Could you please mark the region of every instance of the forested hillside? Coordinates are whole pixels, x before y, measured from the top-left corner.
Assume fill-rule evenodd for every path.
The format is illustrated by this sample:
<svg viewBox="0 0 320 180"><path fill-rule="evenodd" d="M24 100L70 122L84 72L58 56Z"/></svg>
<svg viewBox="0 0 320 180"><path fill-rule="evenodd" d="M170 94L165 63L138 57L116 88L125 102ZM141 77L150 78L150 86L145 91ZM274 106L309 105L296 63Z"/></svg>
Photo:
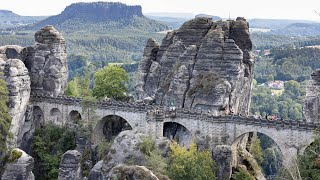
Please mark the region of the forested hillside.
<svg viewBox="0 0 320 180"><path fill-rule="evenodd" d="M160 42L165 34L156 33L170 28L164 23L146 18L142 13L141 6L129 6L120 3L98 2L93 3L76 3L69 6L60 14L55 16L50 17L31 26L24 27L17 30L8 31L9 35L0 35L1 40L0 45L14 44L23 46L32 45L34 41L33 33L46 25L53 25L58 31L62 32L66 40L69 62L74 62L75 57L80 57L87 60L86 65L91 65L95 69L100 68L109 63L133 63L139 61L142 56L144 46L149 38L153 38ZM70 67L77 67L76 69L70 68L70 78L78 72L83 72L83 67L79 65Z"/></svg>

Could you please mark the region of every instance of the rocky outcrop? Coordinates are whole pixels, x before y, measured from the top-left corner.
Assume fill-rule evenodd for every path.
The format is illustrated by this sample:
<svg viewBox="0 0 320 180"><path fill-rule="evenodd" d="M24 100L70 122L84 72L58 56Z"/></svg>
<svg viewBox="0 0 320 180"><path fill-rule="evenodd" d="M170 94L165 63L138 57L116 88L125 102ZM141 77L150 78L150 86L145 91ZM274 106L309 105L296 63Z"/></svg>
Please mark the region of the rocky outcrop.
<svg viewBox="0 0 320 180"><path fill-rule="evenodd" d="M30 86L30 79L28 71L24 64L21 60L17 59L7 59L6 61L0 60L4 66L3 71L5 80L6 80L9 93L9 104L8 102L9 110L9 114L12 118L11 122L10 131L13 135L8 144L8 148L13 148L20 144L22 136L23 126L25 122L25 115L29 102L31 89Z"/></svg>
<svg viewBox="0 0 320 180"><path fill-rule="evenodd" d="M21 146L24 150L28 150L32 135L35 128L32 115L32 106L28 106L31 93L55 96L61 95L67 83L68 73L66 58L66 48L65 41L61 34L51 26L46 26L35 34L36 45L29 47L22 47L14 45L9 45L0 47L0 69L4 74L0 76L6 80L9 92L9 113L12 118L10 130L13 136L13 137L8 144L10 148Z"/></svg>
<svg viewBox="0 0 320 180"><path fill-rule="evenodd" d="M59 173L58 180L64 180L69 179L76 180L80 180L82 179L81 164L80 165L81 157L81 153L80 153L76 150L70 150L63 154L60 164L59 169Z"/></svg>
<svg viewBox="0 0 320 180"><path fill-rule="evenodd" d="M63 37L54 27L50 26L46 26L39 31L35 33L35 39L37 42L37 44L33 46L25 48L23 52L23 59L30 73L32 93L41 94L55 97L62 94L65 87L66 87L68 75L66 47L65 41Z"/></svg>
<svg viewBox="0 0 320 180"><path fill-rule="evenodd" d="M142 99L146 97L154 97L156 104L184 108L197 108L205 110L209 110L216 115L223 114L231 110L237 113L248 114L250 102L252 77L254 60L251 55L252 45L249 34L249 26L244 18L239 18L235 21L213 21L209 18L196 18L185 23L180 29L171 32L164 38L160 47L153 39L148 40L144 53L144 59L140 62L139 71L140 80L137 87L140 93L139 97Z"/></svg>
<svg viewBox="0 0 320 180"><path fill-rule="evenodd" d="M91 180L101 180L103 179L102 168L103 164L103 160L100 161L94 165L94 166L90 171L88 179Z"/></svg>
<svg viewBox="0 0 320 180"><path fill-rule="evenodd" d="M257 138L255 133L247 133L237 138L231 147L233 160L232 158L232 166L236 169L241 169L249 171L250 173L255 179L260 180L266 180L263 173L261 168L257 161L251 153L250 151L253 139L253 138Z"/></svg>
<svg viewBox="0 0 320 180"><path fill-rule="evenodd" d="M115 139L108 154L105 158L101 170L102 168L103 178L108 177L108 175L111 170L111 169L120 164L128 164L141 165L141 166L145 165L145 156L140 150L139 145L142 141L144 137L148 137L146 135L129 130L130 131L122 131ZM155 141L156 148L160 150L164 156L167 153L169 146L170 141L166 138L156 138ZM101 171L99 170L99 166L97 165L96 169L98 169L97 172Z"/></svg>
<svg viewBox="0 0 320 180"><path fill-rule="evenodd" d="M150 170L143 166L131 165L133 166L123 165L117 165L116 167L112 168L112 169L109 173L106 179L113 180L123 179L138 180L158 180L158 179Z"/></svg>
<svg viewBox="0 0 320 180"><path fill-rule="evenodd" d="M220 180L230 179L232 170L232 166L231 164L232 158L232 154L231 147L227 145L217 145L213 151L213 158L215 162L219 168L217 168L216 175L217 179Z"/></svg>
<svg viewBox="0 0 320 180"><path fill-rule="evenodd" d="M15 45L8 45L6 46L1 46L0 49L0 59L6 60L9 59L21 59L21 55L22 55L21 53L24 47L19 46Z"/></svg>
<svg viewBox="0 0 320 180"><path fill-rule="evenodd" d="M311 74L311 79L308 81L306 91L306 96L304 104L303 113L304 111L304 118L305 118L307 122L314 122L318 123L320 120L319 114L320 114L320 69L315 71Z"/></svg>
<svg viewBox="0 0 320 180"><path fill-rule="evenodd" d="M11 155L14 153L14 154L21 153L21 156L16 159L12 159L12 162L8 163L5 168L5 170L2 176L1 180L33 180L35 179L33 174L32 171L34 164L34 159L23 151L19 149L13 149Z"/></svg>

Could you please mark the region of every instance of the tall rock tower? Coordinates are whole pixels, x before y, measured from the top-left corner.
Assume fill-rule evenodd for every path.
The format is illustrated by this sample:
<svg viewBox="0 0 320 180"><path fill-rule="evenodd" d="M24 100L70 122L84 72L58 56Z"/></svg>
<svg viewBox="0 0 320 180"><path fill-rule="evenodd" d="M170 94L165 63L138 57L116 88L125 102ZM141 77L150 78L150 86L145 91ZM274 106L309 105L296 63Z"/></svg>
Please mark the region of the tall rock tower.
<svg viewBox="0 0 320 180"><path fill-rule="evenodd" d="M320 104L320 69L316 70L311 74L311 79L308 81L306 91L306 96L303 109L304 117L305 118L307 122L317 122L317 124L320 120L320 108L319 110Z"/></svg>
<svg viewBox="0 0 320 180"><path fill-rule="evenodd" d="M66 46L65 41L61 34L51 26L46 26L35 34L35 39L37 43L33 46L29 47L22 47L14 45L9 45L0 47L0 71L2 71L0 78L3 78L7 83L9 94L9 114L12 118L10 129L13 136L8 143L9 148L19 147L24 139L29 139L35 129L34 125L40 122L32 122L33 118L28 117L32 112L32 106L29 105L30 97L32 93L56 97L63 94L67 82L68 74L66 52Z"/></svg>
<svg viewBox="0 0 320 180"><path fill-rule="evenodd" d="M66 46L65 41L62 35L52 26L47 26L38 31L35 35L35 39L37 43L33 46L25 48L23 55L23 59L28 69L31 80L31 89L32 93L39 94L56 97L57 96L63 94L63 91L66 86L68 77L67 59L66 50Z"/></svg>
<svg viewBox="0 0 320 180"><path fill-rule="evenodd" d="M168 33L162 42L161 47L152 39L148 40L147 45L144 51L144 59L140 62L139 71L139 82L137 86L140 98L153 97L158 105L175 106L180 108L208 110L214 114L218 115L231 111L245 115L249 113L253 74L253 70L254 60L251 54L252 44L249 34L249 26L244 18L237 18L236 21L213 21L208 18L196 18L183 24L181 28Z"/></svg>

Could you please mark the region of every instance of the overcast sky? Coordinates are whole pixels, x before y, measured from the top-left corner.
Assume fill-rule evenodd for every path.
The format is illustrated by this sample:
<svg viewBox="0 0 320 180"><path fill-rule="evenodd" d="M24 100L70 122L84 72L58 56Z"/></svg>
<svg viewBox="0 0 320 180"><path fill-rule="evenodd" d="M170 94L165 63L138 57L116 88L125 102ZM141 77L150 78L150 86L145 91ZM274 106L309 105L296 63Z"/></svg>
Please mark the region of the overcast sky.
<svg viewBox="0 0 320 180"><path fill-rule="evenodd" d="M229 11L232 17L242 16L248 18L264 18L287 19L297 19L320 20L320 16L315 13L314 10L320 11L320 0L266 0L262 1L256 0L119 0L116 2L122 2L131 5L141 5L144 13L149 12L167 12L190 13L196 14L203 13L220 16L221 17L229 17ZM53 15L58 14L65 9L64 8L72 3L79 2L92 2L97 0L0 0L0 9L7 9L21 15Z"/></svg>

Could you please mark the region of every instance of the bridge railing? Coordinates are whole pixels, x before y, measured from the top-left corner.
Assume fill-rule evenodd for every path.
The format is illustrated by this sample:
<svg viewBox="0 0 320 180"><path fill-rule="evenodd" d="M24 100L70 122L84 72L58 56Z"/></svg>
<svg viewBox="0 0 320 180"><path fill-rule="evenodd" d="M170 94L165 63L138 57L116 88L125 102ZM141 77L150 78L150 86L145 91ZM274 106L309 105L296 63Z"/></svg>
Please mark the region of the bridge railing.
<svg viewBox="0 0 320 180"><path fill-rule="evenodd" d="M157 115L157 119L160 120L166 118L185 118L198 120L205 121L209 121L223 123L230 123L243 124L255 126L267 127L281 129L311 130L315 129L320 128L320 124L318 123L302 121L292 120L269 120L261 118L239 116L233 115L235 116L215 116L211 114L204 112L200 110L193 110L177 108L173 109L169 107L152 105L148 105L139 103L129 103L104 100L106 101L97 101L91 105L101 109L109 109L121 111L136 112L145 112L149 114ZM31 101L38 102L54 103L58 104L82 106L83 99L79 98L61 96L55 97L46 96L38 95L31 95Z"/></svg>

